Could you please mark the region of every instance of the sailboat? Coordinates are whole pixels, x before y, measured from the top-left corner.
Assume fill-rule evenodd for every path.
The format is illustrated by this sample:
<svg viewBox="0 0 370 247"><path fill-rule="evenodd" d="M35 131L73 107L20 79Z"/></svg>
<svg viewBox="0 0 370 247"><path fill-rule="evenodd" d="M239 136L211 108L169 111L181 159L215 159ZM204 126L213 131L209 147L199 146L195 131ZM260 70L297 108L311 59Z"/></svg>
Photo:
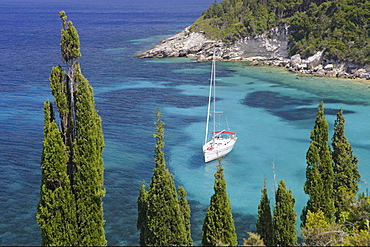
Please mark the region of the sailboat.
<svg viewBox="0 0 370 247"><path fill-rule="evenodd" d="M206 163L216 159L221 158L227 155L233 148L237 139L236 133L229 130L216 130L216 114L222 114L222 111L216 111L216 64L215 53L214 53L212 62L212 66L210 82L209 93L207 114L206 129L205 138L203 148L204 159ZM213 130L210 136L209 131L210 119L212 115Z"/></svg>

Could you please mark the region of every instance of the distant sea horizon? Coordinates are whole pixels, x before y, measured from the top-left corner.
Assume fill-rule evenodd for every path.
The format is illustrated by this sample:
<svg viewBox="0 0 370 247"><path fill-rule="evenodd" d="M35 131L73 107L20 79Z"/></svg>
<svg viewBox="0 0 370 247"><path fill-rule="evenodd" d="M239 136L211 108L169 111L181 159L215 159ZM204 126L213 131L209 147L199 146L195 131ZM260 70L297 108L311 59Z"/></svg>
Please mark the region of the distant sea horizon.
<svg viewBox="0 0 370 247"><path fill-rule="evenodd" d="M0 3L0 27L2 31L0 46L0 154L0 184L2 220L0 224L0 245L11 246L41 245L41 231L36 222L37 205L39 200L41 173L40 164L43 136L43 102L48 99L53 101L48 80L52 66L62 64L59 47L61 23L58 12L64 10L79 32L82 56L80 61L82 72L94 88L96 106L102 119L105 147L103 155L105 166L105 186L107 193L103 200L106 237L110 246L139 245L139 233L136 228L137 212L137 200L142 179L149 185L152 174L155 139L152 135L155 131L153 110L159 106L165 126L165 154L167 166L174 176L176 186L182 185L187 192L192 214L191 221L193 245L200 245L203 220L212 195L217 162L204 163L201 148L204 137L211 63L198 63L188 58L142 59L134 57L141 52L151 48L163 39L173 35L191 25L214 0L189 1L173 0L125 0L87 1L5 0ZM219 62L217 66L219 108L225 112L231 130L236 132L239 138L232 152L222 159L227 187L240 245L248 235L245 231L254 231L263 183L266 178L272 208L274 204L274 184L283 179L296 198L297 228L299 233L299 217L308 197L303 192L306 164L305 155L308 148L319 102L324 101L325 115L329 123L329 139L333 134L333 125L338 108L343 108L346 119L346 135L359 161L359 170L362 177L360 192L368 190L370 153L370 90L368 82L342 79L301 76L275 67L253 67L241 62Z"/></svg>

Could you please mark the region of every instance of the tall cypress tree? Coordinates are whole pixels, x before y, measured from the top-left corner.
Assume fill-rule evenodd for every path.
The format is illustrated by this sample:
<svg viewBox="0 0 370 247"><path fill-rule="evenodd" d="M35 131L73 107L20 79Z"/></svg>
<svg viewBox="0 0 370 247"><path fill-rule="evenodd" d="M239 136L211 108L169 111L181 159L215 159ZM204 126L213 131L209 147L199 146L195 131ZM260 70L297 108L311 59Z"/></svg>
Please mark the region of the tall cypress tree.
<svg viewBox="0 0 370 247"><path fill-rule="evenodd" d="M75 122L77 131L74 143L73 163L75 164L74 179L73 189L74 189L77 207L77 215L78 225L84 227L80 227L80 244L86 246L94 245L99 246L106 245L104 226L102 199L106 193L103 188L104 178L104 165L102 155L104 144L104 139L102 129L101 120L95 107L93 92L92 88L88 82L83 76L79 68L76 68L75 80L78 85L75 95Z"/></svg>
<svg viewBox="0 0 370 247"><path fill-rule="evenodd" d="M346 199L343 193L349 193L355 195L358 191L358 181L360 181L360 175L358 171L358 161L357 157L353 155L353 150L344 133L345 119L343 115L343 110L341 109L337 112L337 117L334 123L334 134L332 138L332 145L333 149L332 154L334 173L334 202L336 209L335 217L339 220L340 213L344 211L346 203L345 202Z"/></svg>
<svg viewBox="0 0 370 247"><path fill-rule="evenodd" d="M181 209L172 174L167 169L163 150L164 146L164 124L160 119L161 114L158 108L155 112L156 118L156 134L153 135L156 139L155 152L155 166L149 190L147 193L147 203L146 220L140 219L139 224L146 223L146 227L139 226L143 232L144 229L145 245L150 246L179 246L188 244L188 235L186 229L184 215ZM142 215L145 214L138 212Z"/></svg>
<svg viewBox="0 0 370 247"><path fill-rule="evenodd" d="M260 203L258 207L258 218L256 223L257 233L260 235L264 242L266 246L274 246L273 229L273 222L271 214L270 201L268 197L268 195L266 183L266 178L264 182L264 187L262 190L262 194Z"/></svg>
<svg viewBox="0 0 370 247"><path fill-rule="evenodd" d="M54 119L51 102L46 101L44 104L44 134L43 149L41 161L42 175L40 194L40 200L38 206L37 221L39 226L42 230L42 246L69 246L73 245L77 242L78 236L75 211L75 203L67 171L68 155L57 125Z"/></svg>
<svg viewBox="0 0 370 247"><path fill-rule="evenodd" d="M324 107L323 102L320 102L314 128L311 132L311 140L309 148L306 155L307 168L306 169L306 181L304 187L304 192L310 196L306 206L303 210L301 217L302 222L302 226L304 226L306 219L307 211L316 212L319 208L324 212L326 219L330 222L334 219L335 207L334 208L333 191L334 175L330 150L328 143L328 123L324 115Z"/></svg>
<svg viewBox="0 0 370 247"><path fill-rule="evenodd" d="M51 90L58 110L61 122L60 132L55 122L54 131L58 135L63 146L57 141L52 142L47 140L51 137L46 131L44 135L44 150L41 164L43 175L39 208L37 216L38 223L43 230L43 244L47 245L51 243L47 236L53 236L55 229L62 229L66 223L71 232L70 242L56 245L90 245L101 246L106 245L103 214L102 199L105 192L103 188L104 176L104 168L102 156L104 141L102 131L101 120L95 108L93 91L88 81L82 74L77 60L81 56L80 49L80 43L78 33L71 21L67 21L67 17L64 11L60 11L60 17L62 21L61 44L62 61L66 63L66 71L59 65L52 69L50 79ZM65 182L61 183L67 192L56 197L49 196L45 190L51 183L43 178L55 176L52 170L57 168L60 169L58 174L63 174ZM69 211L68 215L58 213L59 221L53 221L52 228L43 228L44 220L50 214L44 210L43 205L54 207L60 204L69 204ZM61 151L55 152L62 148L64 153L63 160L61 156ZM50 122L56 121L45 121L45 126ZM53 109L50 103L49 112ZM49 161L53 159L54 165ZM51 170L49 166L55 166ZM53 204L48 204L51 200Z"/></svg>
<svg viewBox="0 0 370 247"><path fill-rule="evenodd" d="M296 213L294 209L295 200L292 195L292 191L286 189L285 183L282 179L279 183L278 189L276 193L276 203L274 209L274 235L274 243L278 246L295 246L298 244L298 240L296 232Z"/></svg>
<svg viewBox="0 0 370 247"><path fill-rule="evenodd" d="M146 189L145 183L146 182L142 181L141 188L139 196L137 203L138 207L138 213L137 228L140 232L140 236L139 245L141 246L145 246L146 244L147 224L147 217L148 197L148 193Z"/></svg>
<svg viewBox="0 0 370 247"><path fill-rule="evenodd" d="M226 189L226 181L224 178L224 169L222 169L221 160L216 173L215 172L214 194L211 198L210 205L207 210L203 225L202 232L202 242L203 246L211 246L224 245L237 246L237 238L234 221L232 215L230 201L227 194Z"/></svg>

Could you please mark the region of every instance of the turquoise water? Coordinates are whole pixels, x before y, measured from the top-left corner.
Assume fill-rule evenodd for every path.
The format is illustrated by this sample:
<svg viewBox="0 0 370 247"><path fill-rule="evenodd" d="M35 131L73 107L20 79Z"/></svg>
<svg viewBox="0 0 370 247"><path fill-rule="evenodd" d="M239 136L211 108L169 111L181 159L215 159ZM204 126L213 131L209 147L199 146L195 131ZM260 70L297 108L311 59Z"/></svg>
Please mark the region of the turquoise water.
<svg viewBox="0 0 370 247"><path fill-rule="evenodd" d="M323 99L325 103L326 114L330 127L330 139L333 133L333 125L337 110L342 106L347 120L346 129L346 134L361 162L359 168L364 180L369 175L366 162L370 158L367 150L369 142L369 134L366 130L368 119L369 102L367 98L370 86L366 83L346 80L322 78L299 77L276 68L246 67L239 63L222 63L221 70L233 70L233 75L222 77L222 103L228 115L228 119L231 129L237 132L239 139L232 153L224 159L225 175L230 196L234 211L255 214L258 205L264 178L266 177L272 196L275 171L277 180L283 179L287 182L288 188L292 189L297 200L296 207L299 214L307 199L302 190L305 179L305 155L310 141L309 136L315 120L317 109L317 104ZM198 122L190 125L184 130L189 137L170 148L170 164L178 180L184 183L191 197L204 204L210 203L208 199L213 193L213 175L217 161L203 165L199 151L199 144L203 141L204 122ZM183 116L204 118L205 106L192 109L164 108L164 113L169 112L179 114ZM208 88L203 86L191 86L185 85L180 88L188 95L206 95ZM363 182L361 188L367 188ZM272 164L276 165L273 171Z"/></svg>
<svg viewBox="0 0 370 247"><path fill-rule="evenodd" d="M58 12L64 9L79 31L83 56L80 60L83 73L94 87L96 105L102 118L106 146L104 150L106 195L104 202L106 225L106 234L109 245L137 245L139 236L136 226L136 202L142 179L149 183L152 173L155 138L151 135L155 132L153 110L160 106L165 124L165 152L167 165L175 177L176 184L185 186L192 211L192 234L196 245L200 243L202 222L213 191L214 176L217 162L204 163L201 148L204 138L209 79L211 63L197 63L190 59L181 58L161 59L136 59L135 55L155 45L162 39L176 33L192 23L213 0L183 2L179 0L163 1L158 0L98 1L39 1L4 1L0 3L0 26L3 31L0 40L1 65L0 74L0 165L0 210L2 217L0 224L0 245L41 245L40 231L35 221L41 176L40 163L43 134L43 102L48 98L52 100L48 82L51 67L60 63L59 46L60 24ZM368 189L370 152L369 111L370 84L350 80L304 77L273 67L250 67L243 63L219 62L217 66L218 76L221 80L218 89L219 105L226 113L230 127L239 137L234 149L223 161L227 185L240 242L246 235L245 231L253 231L264 178L266 178L270 196L273 202L274 174L277 180L284 180L296 199L296 209L299 216L307 198L303 191L306 164L305 155L309 145L310 132L313 127L319 102L324 99L326 116L330 126L330 139L333 133L333 124L337 110L342 106L346 119L346 134L359 160L359 169L363 180L360 184L361 191Z"/></svg>

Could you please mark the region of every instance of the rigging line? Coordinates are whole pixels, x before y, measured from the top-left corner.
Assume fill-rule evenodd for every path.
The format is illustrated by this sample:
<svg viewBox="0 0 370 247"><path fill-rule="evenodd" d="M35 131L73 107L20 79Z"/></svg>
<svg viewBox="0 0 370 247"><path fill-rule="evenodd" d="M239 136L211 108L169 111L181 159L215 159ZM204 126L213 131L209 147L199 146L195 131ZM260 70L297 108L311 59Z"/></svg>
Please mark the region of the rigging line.
<svg viewBox="0 0 370 247"><path fill-rule="evenodd" d="M217 94L219 97L217 102L218 106L217 108L222 110L220 111L215 111L214 113L218 114L218 118L216 120L218 121L215 121L216 125L215 127L218 128L225 128L225 124L228 130L230 130L230 129L228 121L227 116L228 115L224 114L223 109L225 109L225 105L224 100L225 99L223 90L219 90L218 89ZM214 86L216 82L217 81L221 81L220 77L216 79L216 75L214 75ZM214 100L216 100L216 93L213 95L215 96ZM220 84L218 84L218 85L220 89ZM213 72L216 73L216 71ZM222 114L223 116L220 115Z"/></svg>
<svg viewBox="0 0 370 247"><path fill-rule="evenodd" d="M230 130L228 119L226 115L225 116L227 128L227 130Z"/></svg>

